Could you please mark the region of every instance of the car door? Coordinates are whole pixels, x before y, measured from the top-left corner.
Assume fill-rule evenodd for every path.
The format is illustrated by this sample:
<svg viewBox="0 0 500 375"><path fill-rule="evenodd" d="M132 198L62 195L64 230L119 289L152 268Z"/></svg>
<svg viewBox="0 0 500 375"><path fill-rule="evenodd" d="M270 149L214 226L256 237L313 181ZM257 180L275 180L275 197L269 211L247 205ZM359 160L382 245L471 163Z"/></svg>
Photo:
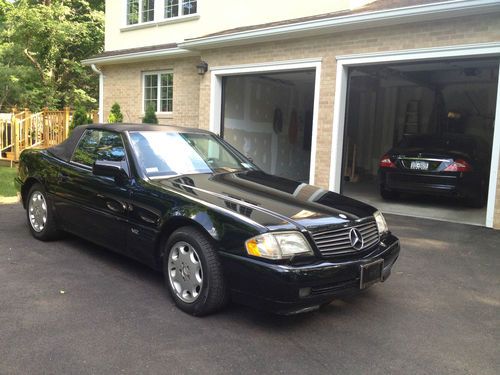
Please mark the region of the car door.
<svg viewBox="0 0 500 375"><path fill-rule="evenodd" d="M67 230L101 245L120 252L126 253L126 240L129 193L129 182L126 178L118 180L111 177L96 176L92 172L92 166L96 160L120 162L124 169L128 172L128 164L122 139L120 133L97 129L87 129L76 147L70 162L60 169L59 182L59 192L64 198L65 203L58 207L58 216L62 222L62 226Z"/></svg>

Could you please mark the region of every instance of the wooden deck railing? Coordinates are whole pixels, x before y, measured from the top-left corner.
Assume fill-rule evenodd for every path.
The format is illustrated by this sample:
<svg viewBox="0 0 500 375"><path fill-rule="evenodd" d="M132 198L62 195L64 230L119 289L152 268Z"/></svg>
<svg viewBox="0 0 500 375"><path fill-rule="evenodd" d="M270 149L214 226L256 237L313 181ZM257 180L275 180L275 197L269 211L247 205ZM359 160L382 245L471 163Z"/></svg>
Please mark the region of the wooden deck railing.
<svg viewBox="0 0 500 375"><path fill-rule="evenodd" d="M41 147L47 147L55 145L68 138L70 121L73 112L67 107L62 111L52 111L45 108L42 112L32 113L27 109L18 113L15 109L11 114L10 118L5 119L0 118L0 159L4 159L17 161L21 152L25 149Z"/></svg>

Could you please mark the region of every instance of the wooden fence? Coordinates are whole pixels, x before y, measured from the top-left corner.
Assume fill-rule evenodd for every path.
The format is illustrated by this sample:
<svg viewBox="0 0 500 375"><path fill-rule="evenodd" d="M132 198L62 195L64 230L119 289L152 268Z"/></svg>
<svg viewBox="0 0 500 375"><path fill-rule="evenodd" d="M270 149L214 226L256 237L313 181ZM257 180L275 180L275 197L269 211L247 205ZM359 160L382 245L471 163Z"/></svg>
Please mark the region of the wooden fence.
<svg viewBox="0 0 500 375"><path fill-rule="evenodd" d="M47 147L55 145L61 142L67 138L69 134L69 127L73 112L68 107L61 111L53 111L46 108L42 111L37 113L31 113L28 108L20 112L13 110L9 117L0 117L0 159L4 159L17 161L21 152L25 149ZM92 113L92 115L95 121L96 114Z"/></svg>

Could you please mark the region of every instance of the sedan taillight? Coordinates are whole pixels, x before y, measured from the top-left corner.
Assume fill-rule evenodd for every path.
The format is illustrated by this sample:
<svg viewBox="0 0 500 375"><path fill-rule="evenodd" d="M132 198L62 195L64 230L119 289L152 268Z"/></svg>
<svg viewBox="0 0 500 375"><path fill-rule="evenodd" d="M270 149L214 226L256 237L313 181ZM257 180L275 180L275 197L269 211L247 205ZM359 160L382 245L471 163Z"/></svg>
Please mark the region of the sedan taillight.
<svg viewBox="0 0 500 375"><path fill-rule="evenodd" d="M396 166L391 160L388 154L384 154L386 155L383 155L379 163L379 166L382 168L396 168Z"/></svg>
<svg viewBox="0 0 500 375"><path fill-rule="evenodd" d="M470 164L466 161L462 159L457 159L449 165L443 170L446 172L468 172L472 171L472 168Z"/></svg>

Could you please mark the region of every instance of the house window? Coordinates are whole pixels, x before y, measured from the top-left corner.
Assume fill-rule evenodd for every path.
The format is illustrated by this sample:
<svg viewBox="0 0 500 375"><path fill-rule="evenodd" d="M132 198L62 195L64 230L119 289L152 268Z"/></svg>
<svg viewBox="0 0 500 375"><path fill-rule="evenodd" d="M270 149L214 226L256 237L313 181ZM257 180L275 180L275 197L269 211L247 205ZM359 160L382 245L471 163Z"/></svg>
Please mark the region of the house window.
<svg viewBox="0 0 500 375"><path fill-rule="evenodd" d="M184 15L197 14L197 0L165 0L165 18L171 18L180 16Z"/></svg>
<svg viewBox="0 0 500 375"><path fill-rule="evenodd" d="M154 21L154 6L155 0L127 0L127 25L132 25L140 23Z"/></svg>
<svg viewBox="0 0 500 375"><path fill-rule="evenodd" d="M154 4L155 0L142 0L142 22L154 21Z"/></svg>
<svg viewBox="0 0 500 375"><path fill-rule="evenodd" d="M173 73L170 71L163 71L161 72L145 73L143 81L144 89L144 112L149 106L153 106L156 112L172 112L173 106Z"/></svg>

